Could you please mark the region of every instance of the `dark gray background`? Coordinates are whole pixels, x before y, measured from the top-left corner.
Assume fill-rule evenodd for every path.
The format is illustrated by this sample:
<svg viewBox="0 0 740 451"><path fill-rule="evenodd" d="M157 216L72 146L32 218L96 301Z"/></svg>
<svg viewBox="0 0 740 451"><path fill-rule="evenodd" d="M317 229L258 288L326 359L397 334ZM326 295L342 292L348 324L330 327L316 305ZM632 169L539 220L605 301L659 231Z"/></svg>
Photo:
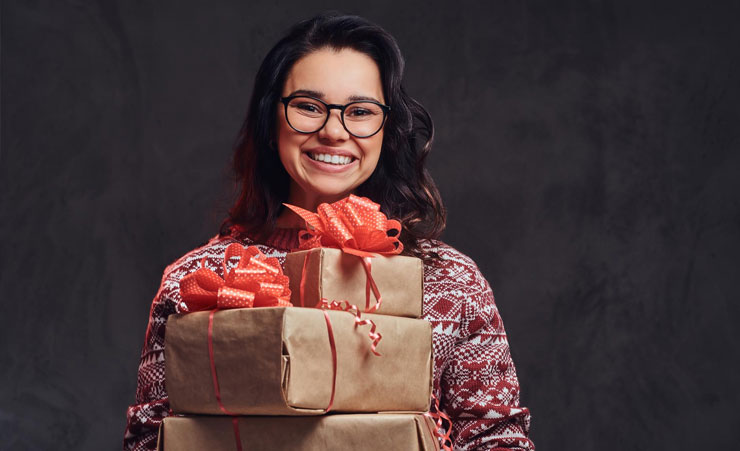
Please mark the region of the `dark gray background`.
<svg viewBox="0 0 740 451"><path fill-rule="evenodd" d="M451 2L351 1L339 2L50 1L2 2L2 151L0 155L0 286L3 308L0 323L0 449L117 449L122 441L126 406L134 401L137 367L150 303L165 265L214 234L231 198L228 163L259 61L291 23L333 6L381 23L397 38L407 59L406 87L434 117L438 135L429 165L450 211L445 240L473 257L491 283L507 329L522 386L522 403L533 410L532 437L540 450L728 449L740 439L737 388L740 304L734 283L740 274L740 200L738 2L511 1Z"/></svg>

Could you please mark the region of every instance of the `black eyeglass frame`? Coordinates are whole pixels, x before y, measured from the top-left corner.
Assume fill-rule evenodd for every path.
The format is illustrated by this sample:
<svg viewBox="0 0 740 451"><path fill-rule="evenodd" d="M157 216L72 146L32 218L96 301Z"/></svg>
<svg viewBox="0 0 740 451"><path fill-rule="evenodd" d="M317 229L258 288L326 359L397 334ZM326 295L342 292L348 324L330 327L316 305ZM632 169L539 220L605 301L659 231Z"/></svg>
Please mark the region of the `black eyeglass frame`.
<svg viewBox="0 0 740 451"><path fill-rule="evenodd" d="M325 126L329 119L332 109L340 110L340 120L345 130L351 135L357 138L368 138L373 136L379 132L383 127L390 111L391 107L376 101L368 100L353 101L344 105L334 104L329 104L315 97L304 95L295 95L280 98L280 100L284 107L286 121L292 129L299 133L306 134L315 133L319 131ZM320 127L313 131L308 132L299 130L293 126L288 118L288 106L291 100L296 98L306 98L314 100L324 105L327 110L324 121ZM371 103L380 107L383 112L383 119L378 129L372 134L363 136L357 135L351 132L346 126L344 116L345 111L349 106L361 103Z"/></svg>

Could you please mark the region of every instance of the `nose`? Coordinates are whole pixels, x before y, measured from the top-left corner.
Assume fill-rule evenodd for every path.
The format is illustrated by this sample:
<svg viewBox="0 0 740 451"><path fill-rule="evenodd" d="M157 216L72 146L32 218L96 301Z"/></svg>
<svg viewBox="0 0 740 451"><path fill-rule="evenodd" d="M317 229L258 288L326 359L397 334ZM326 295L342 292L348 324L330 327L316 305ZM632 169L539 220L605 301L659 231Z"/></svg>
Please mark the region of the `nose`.
<svg viewBox="0 0 740 451"><path fill-rule="evenodd" d="M326 125L319 131L319 138L335 141L345 140L349 139L349 134L341 122L341 112L338 110L334 110L330 112Z"/></svg>

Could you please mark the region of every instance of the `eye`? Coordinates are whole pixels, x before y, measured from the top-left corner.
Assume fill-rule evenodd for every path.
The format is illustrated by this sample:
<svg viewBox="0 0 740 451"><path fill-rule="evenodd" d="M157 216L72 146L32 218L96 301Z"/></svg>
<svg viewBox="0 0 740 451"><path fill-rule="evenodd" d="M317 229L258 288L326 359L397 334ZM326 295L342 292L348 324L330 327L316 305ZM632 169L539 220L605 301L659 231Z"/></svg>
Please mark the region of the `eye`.
<svg viewBox="0 0 740 451"><path fill-rule="evenodd" d="M325 108L323 104L312 99L299 97L292 100L289 104L290 110L297 114L304 116L315 118L319 118L325 115Z"/></svg>
<svg viewBox="0 0 740 451"><path fill-rule="evenodd" d="M301 110L308 112L319 112L319 108L315 104L309 103L303 102L305 103L299 103L295 105L295 107Z"/></svg>
<svg viewBox="0 0 740 451"><path fill-rule="evenodd" d="M350 109L349 114L353 116L363 116L367 115L372 114L369 110L361 108L354 108Z"/></svg>
<svg viewBox="0 0 740 451"><path fill-rule="evenodd" d="M382 111L378 105L371 103L360 103L356 104L352 104L345 112L345 117L356 120L368 119L374 117L378 115L382 115Z"/></svg>

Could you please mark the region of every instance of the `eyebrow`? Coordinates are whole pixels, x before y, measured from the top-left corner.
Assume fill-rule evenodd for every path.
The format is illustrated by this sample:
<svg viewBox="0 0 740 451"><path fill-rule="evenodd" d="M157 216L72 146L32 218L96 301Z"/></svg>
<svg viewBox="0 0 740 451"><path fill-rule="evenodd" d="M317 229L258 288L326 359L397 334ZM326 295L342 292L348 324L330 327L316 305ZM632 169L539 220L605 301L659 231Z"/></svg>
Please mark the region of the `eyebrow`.
<svg viewBox="0 0 740 451"><path fill-rule="evenodd" d="M324 100L325 98L325 94L321 92L317 91L301 89L291 92L287 97L299 95L304 95L317 98ZM381 103L378 99L368 96L354 95L347 98L350 102L359 101L372 101L376 102Z"/></svg>

